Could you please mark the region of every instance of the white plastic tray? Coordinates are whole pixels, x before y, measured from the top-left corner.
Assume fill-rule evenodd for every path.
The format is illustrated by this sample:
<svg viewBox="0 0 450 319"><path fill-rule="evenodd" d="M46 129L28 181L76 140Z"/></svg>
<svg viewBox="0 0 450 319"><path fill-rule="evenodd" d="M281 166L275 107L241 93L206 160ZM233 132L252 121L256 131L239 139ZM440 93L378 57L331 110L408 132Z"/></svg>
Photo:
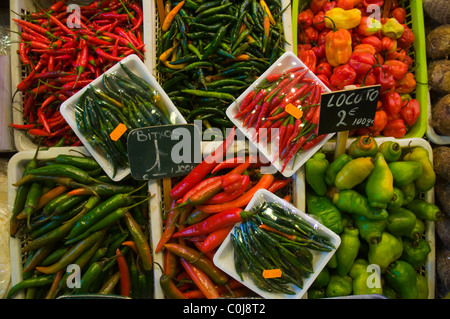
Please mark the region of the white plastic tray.
<svg viewBox="0 0 450 319"><path fill-rule="evenodd" d="M289 203L268 191L263 189L257 191L252 199L245 209L247 211L251 211L260 205L265 202L272 202L281 204L288 210L296 214L311 225L322 235L328 236L335 247L332 251L328 252L311 251L313 255L313 268L314 272L307 278L305 278L303 288L292 285L290 288L297 294L293 295L288 295L280 293L272 293L262 290L255 285L251 278L244 273L243 276L244 280L241 280L236 271L234 259L234 248L231 242L230 235L238 225L234 226L230 233L219 248L216 253L213 260L216 266L232 277L252 290L262 297L268 299L301 299L315 279L331 258L339 246L341 241L340 236L335 233L321 224L315 219Z"/></svg>
<svg viewBox="0 0 450 319"><path fill-rule="evenodd" d="M8 188L8 204L9 212L11 212L14 205L14 201L17 193L17 188L12 185L18 181L22 177L25 167L35 155L35 151L23 151L15 154L8 162L8 174L7 178ZM10 254L11 276L11 287L23 280L22 271L22 261L23 257L21 251L22 245L22 241L19 233L16 238L10 237ZM60 148L50 148L48 151L40 150L37 157L38 160L46 160L54 158L61 154L71 154L76 155L80 153L86 155L90 155L84 147L62 147ZM23 292L18 292L15 298L20 299L24 298Z"/></svg>
<svg viewBox="0 0 450 319"><path fill-rule="evenodd" d="M291 68L301 66L307 69L303 62L292 52L286 52L251 85L246 91L241 94L238 99L229 106L226 112L228 117L244 135L248 138L250 142L262 152L266 158L270 160L270 161L280 172L283 166L283 162L278 157L275 161L274 154L269 153L272 146L270 141L265 147L261 143L257 143L252 140L251 130L244 128L241 120L235 118L235 116L238 112L239 106L243 99L263 81L269 74L276 73L280 73ZM291 176L315 153L332 137L333 137L335 133L330 133L323 140L314 147L306 151L302 152L299 156L293 157L286 167L282 174L287 177ZM305 77L314 79L323 86L325 92L331 92L327 86L323 84L321 80L317 78L311 70L309 70Z"/></svg>
<svg viewBox="0 0 450 319"><path fill-rule="evenodd" d="M12 92L15 92L17 86L27 75L23 67L18 54L20 40L20 36L17 32L21 30L13 20L10 21L11 37L11 84ZM142 1L143 17L143 35L146 46L146 52L144 52L145 64L151 70L152 64L153 46L149 45L151 37L154 32L153 25L154 21L152 18L151 5L151 1L146 0ZM34 0L9 0L9 5L11 18L18 18L14 13L23 14L34 12L38 10ZM37 148L37 144L23 131L19 130L14 130L14 143L17 150L22 151L33 150ZM23 93L18 91L12 103L12 116L14 124L23 124ZM38 0L39 4L46 9L54 3L50 0ZM69 4L85 4L92 1L72 0Z"/></svg>
<svg viewBox="0 0 450 319"><path fill-rule="evenodd" d="M425 221L426 228L424 237L428 242L430 244L431 250L428 256L427 261L424 267L424 274L428 280L429 299L434 299L435 295L435 223L430 221ZM433 158L432 147L425 139L419 138L401 139L397 139L390 137L384 137L382 138L376 138L377 144L380 145L385 141L394 141L398 142L403 150L409 150L415 147L423 147L428 151L430 160L433 164ZM423 199L430 203L435 203L434 187L432 189L422 195ZM323 146L322 151L326 153L333 152L334 154L336 143L328 142ZM347 140L347 150L353 140Z"/></svg>
<svg viewBox="0 0 450 319"><path fill-rule="evenodd" d="M163 222L161 218L164 208L164 196L161 180L149 180L149 193L156 195L150 199L150 206L151 242L154 261L163 266L163 252L154 253L154 248L159 241L163 232ZM304 212L305 208L305 181L304 170L302 167L298 172L291 177L293 179L292 186L292 201L294 205ZM158 281L162 274L160 267L154 267L154 291L155 299L164 299L165 296ZM244 143L237 142L229 151L239 154L239 151L248 150L248 146ZM202 149L203 151L215 149L220 144L217 142L202 142Z"/></svg>
<svg viewBox="0 0 450 319"><path fill-rule="evenodd" d="M450 143L450 136L442 135L438 134L430 123L432 120L432 105L430 99L430 92L428 95L427 116L427 127L426 134L429 140L433 143L439 145L449 145Z"/></svg>
<svg viewBox="0 0 450 319"><path fill-rule="evenodd" d="M61 113L74 132L82 142L89 152L101 166L107 175L114 181L119 181L129 175L131 171L129 167L120 169L117 170L116 176L113 176L113 168L106 158L96 151L89 143L86 138L78 129L75 118L75 108L78 101L84 92L91 86L95 88L103 88L102 79L105 74L111 74L126 75L119 63L118 63L105 72L104 74L94 80L90 85L85 87L63 103L60 108ZM127 57L120 62L137 75L145 79L159 94L163 103L166 107L171 117L171 122L175 124L185 124L186 122L184 118L167 95L143 62L134 54Z"/></svg>

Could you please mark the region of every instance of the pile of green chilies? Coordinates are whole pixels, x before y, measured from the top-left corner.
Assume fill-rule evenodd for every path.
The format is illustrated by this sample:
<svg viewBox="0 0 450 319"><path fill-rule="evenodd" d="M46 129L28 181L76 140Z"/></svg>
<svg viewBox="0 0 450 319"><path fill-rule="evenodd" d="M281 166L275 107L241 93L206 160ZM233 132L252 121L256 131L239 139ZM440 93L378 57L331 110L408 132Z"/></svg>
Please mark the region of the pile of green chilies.
<svg viewBox="0 0 450 319"><path fill-rule="evenodd" d="M22 243L21 253L23 257L23 280L12 287L5 298L13 298L19 292L24 291L26 299L53 299L64 295L83 294L98 294L119 295L135 298L152 298L153 291L152 278L152 259L146 233L148 221L148 192L145 184L141 185L131 179L118 183L113 182L104 173L96 161L89 157L61 154L55 158L44 161L33 158L26 166L22 177L13 186L18 187L10 222L10 232L12 236L20 239ZM79 266L80 287L70 287L69 283L75 284L73 271L69 266Z"/></svg>
<svg viewBox="0 0 450 319"><path fill-rule="evenodd" d="M283 35L282 14L283 10L281 1L271 0L266 2L253 0L237 1L220 0L204 2L193 0L187 0L178 8L177 2L173 2L173 8L164 21L162 33L158 38L157 57L157 69L162 76L162 86L188 122L191 123L195 120L202 120L205 128L214 127L222 129L233 126L225 113L227 107L276 60L284 53L283 47L286 42ZM262 3L266 4L266 11L262 8Z"/></svg>
<svg viewBox="0 0 450 319"><path fill-rule="evenodd" d="M125 71L126 76L109 73L103 76L103 89L90 86L82 95L75 108L76 123L79 130L85 137L93 148L107 159L113 168L114 176L119 168L125 168L129 167L127 148L127 134L123 134L118 140L112 139L110 135L121 124L125 125L128 132L137 128L170 124L170 116L157 91L146 81L132 72L128 67L120 63L121 68Z"/></svg>
<svg viewBox="0 0 450 319"><path fill-rule="evenodd" d="M244 272L251 279L256 286L262 290L274 293L279 293L291 295L296 294L291 288L292 284L302 289L304 281L314 271L312 250L328 252L335 248L328 236L320 234L314 227L278 203L265 202L254 210L258 213L253 215L248 220L237 226L231 235L231 242L234 248L234 260L236 270L242 281ZM275 269L281 270L281 277L267 278L262 273Z"/></svg>

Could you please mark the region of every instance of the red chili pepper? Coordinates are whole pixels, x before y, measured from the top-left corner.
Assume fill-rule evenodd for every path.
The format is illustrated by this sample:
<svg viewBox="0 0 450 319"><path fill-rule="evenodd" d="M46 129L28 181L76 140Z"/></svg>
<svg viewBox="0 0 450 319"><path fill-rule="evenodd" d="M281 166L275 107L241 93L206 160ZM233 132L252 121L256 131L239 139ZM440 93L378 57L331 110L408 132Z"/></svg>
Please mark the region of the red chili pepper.
<svg viewBox="0 0 450 319"><path fill-rule="evenodd" d="M237 185L240 187L233 192L226 192L224 191L219 193L215 195L210 199L204 203L205 205L220 204L232 201L240 196L246 191L250 181L250 179L248 175L242 175L242 181Z"/></svg>
<svg viewBox="0 0 450 319"><path fill-rule="evenodd" d="M305 142L306 142L306 138L305 136L301 136L295 144L294 142L294 144L289 151L285 159L284 158L284 163L280 172L284 172L285 169L290 160L293 158L302 147Z"/></svg>
<svg viewBox="0 0 450 319"><path fill-rule="evenodd" d="M303 150L308 150L312 148L321 142L327 135L328 134L323 134L321 135L315 136L315 137L306 142L303 146Z"/></svg>
<svg viewBox="0 0 450 319"><path fill-rule="evenodd" d="M259 102L264 98L267 93L268 92L264 89L261 89L256 95L250 102L248 105L235 115L235 118L238 118L243 116L247 114L252 111Z"/></svg>
<svg viewBox="0 0 450 319"><path fill-rule="evenodd" d="M209 234L202 244L200 250L204 253L208 253L210 252L222 244L225 239L233 227L235 225L230 225L215 231Z"/></svg>
<svg viewBox="0 0 450 319"><path fill-rule="evenodd" d="M202 292L206 298L211 299L219 298L220 296L218 292L210 278L201 270L197 267L180 257L180 262L182 266L186 271L189 275L192 280L195 284Z"/></svg>
<svg viewBox="0 0 450 319"><path fill-rule="evenodd" d="M267 190L273 193L274 193L286 186L292 181L294 180L292 179L288 178L290 179L282 179L274 181Z"/></svg>
<svg viewBox="0 0 450 319"><path fill-rule="evenodd" d="M114 61L118 62L123 60L124 57L117 57L107 53L100 48L96 48L95 52L100 56L110 61Z"/></svg>
<svg viewBox="0 0 450 319"><path fill-rule="evenodd" d="M260 179L257 184L250 189L239 197L232 201L225 203L221 204L209 205L201 205L197 206L198 209L206 213L216 213L224 211L229 209L243 207L247 205L257 190L262 189L267 189L274 180L274 176L271 174L264 174Z"/></svg>
<svg viewBox="0 0 450 319"><path fill-rule="evenodd" d="M129 6L130 8L136 12L137 16L136 20L135 20L133 28L130 30L132 31L136 30L142 25L143 21L143 14L142 10L139 5L135 3L131 3Z"/></svg>
<svg viewBox="0 0 450 319"><path fill-rule="evenodd" d="M45 130L49 133L51 133L51 129L50 128L47 120L41 108L40 107L37 111L37 114L39 119L44 127Z"/></svg>
<svg viewBox="0 0 450 319"><path fill-rule="evenodd" d="M176 200L181 198L187 191L203 179L206 175L210 173L213 168L222 160L226 152L233 142L235 133L235 127L233 127L227 137L225 141L210 155L199 164L181 181L171 190L171 197Z"/></svg>
<svg viewBox="0 0 450 319"><path fill-rule="evenodd" d="M37 125L35 124L21 124L23 125L11 123L8 125L11 126L13 128L21 130L27 130L32 129L37 127Z"/></svg>
<svg viewBox="0 0 450 319"><path fill-rule="evenodd" d="M121 252L120 249L116 249L116 258L120 274L120 294L125 297L129 297L131 288L131 284L130 277L129 268L125 259L125 258Z"/></svg>
<svg viewBox="0 0 450 319"><path fill-rule="evenodd" d="M226 160L218 164L211 172L211 174L213 174L223 169L232 168L236 167L245 162L245 157L235 157L231 159L226 159Z"/></svg>
<svg viewBox="0 0 450 319"><path fill-rule="evenodd" d="M210 233L224 227L230 226L242 221L243 211L241 208L232 208L212 215L206 219L196 224L187 227L182 230L177 232L173 234L173 238L196 236Z"/></svg>
<svg viewBox="0 0 450 319"><path fill-rule="evenodd" d="M169 241L175 231L177 227L177 223L179 219L180 213L179 209L177 209L176 205L176 201L172 201L172 205L165 222L165 227L160 239L155 249L155 253L157 253L161 251L166 243Z"/></svg>

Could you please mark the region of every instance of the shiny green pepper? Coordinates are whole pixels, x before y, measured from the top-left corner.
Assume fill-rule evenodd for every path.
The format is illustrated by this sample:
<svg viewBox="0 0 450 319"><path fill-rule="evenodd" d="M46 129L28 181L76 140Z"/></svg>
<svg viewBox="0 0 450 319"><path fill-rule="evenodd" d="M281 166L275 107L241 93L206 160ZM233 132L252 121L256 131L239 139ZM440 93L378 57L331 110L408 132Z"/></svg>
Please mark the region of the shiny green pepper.
<svg viewBox="0 0 450 319"><path fill-rule="evenodd" d="M408 262L401 260L397 260L390 264L385 273L385 278L388 284L398 293L401 298L406 299L418 299L418 294L416 282L416 273L414 269Z"/></svg>
<svg viewBox="0 0 450 319"><path fill-rule="evenodd" d="M402 35L404 31L404 26L398 22L398 20L394 18L390 18L382 25L381 32L384 36L394 39L399 39Z"/></svg>
<svg viewBox="0 0 450 319"><path fill-rule="evenodd" d="M422 165L414 161L397 161L388 164L390 170L393 176L394 186L401 188L406 185L413 182L422 175Z"/></svg>
<svg viewBox="0 0 450 319"><path fill-rule="evenodd" d="M407 237L414 241L420 240L418 239L421 238L425 231L425 224L422 219L416 217L416 223L413 229Z"/></svg>
<svg viewBox="0 0 450 319"><path fill-rule="evenodd" d="M378 145L375 139L371 136L366 135L364 136L360 136L355 139L350 145L348 149L348 155L349 155L354 158L361 157L373 157L378 151Z"/></svg>
<svg viewBox="0 0 450 319"><path fill-rule="evenodd" d="M333 203L341 212L345 212L351 214L356 214L361 215L369 219L378 220L386 219L388 216L387 210L383 209L374 208L370 206L367 197L353 190L345 190L334 194L332 199Z"/></svg>
<svg viewBox="0 0 450 319"><path fill-rule="evenodd" d="M387 207L388 211L391 211L399 208L403 205L404 199L403 193L402 192L399 188L395 187L393 189L394 194L393 198L389 201Z"/></svg>
<svg viewBox="0 0 450 319"><path fill-rule="evenodd" d="M328 268L329 267L324 267L320 273L317 276L314 281L311 285L312 288L322 288L327 286L329 282L330 278L330 272Z"/></svg>
<svg viewBox="0 0 450 319"><path fill-rule="evenodd" d="M370 157L360 157L351 160L340 170L336 176L335 182L335 186L340 190L346 190L351 189L365 180L370 174L374 168L374 165Z"/></svg>
<svg viewBox="0 0 450 319"><path fill-rule="evenodd" d="M384 156L387 163L389 163L397 161L400 159L402 152L400 144L398 142L390 141L384 141L379 147L378 151L382 153Z"/></svg>
<svg viewBox="0 0 450 319"><path fill-rule="evenodd" d="M320 299L325 298L325 289L321 288L309 288L307 292L308 299Z"/></svg>
<svg viewBox="0 0 450 319"><path fill-rule="evenodd" d="M401 187L400 188L401 192L402 190L403 198L403 204L401 205L406 205L410 203L416 196L416 187L414 182L412 182L408 184Z"/></svg>
<svg viewBox="0 0 450 319"><path fill-rule="evenodd" d="M359 229L360 237L365 240L369 244L376 244L381 241L382 235L386 227L387 223L387 219L377 220L372 220L360 215L354 214L353 219L355 226Z"/></svg>
<svg viewBox="0 0 450 319"><path fill-rule="evenodd" d="M347 275L357 256L360 248L359 231L357 228L346 227L341 235L341 242L336 252L337 262L337 267L336 271L338 275L342 276Z"/></svg>
<svg viewBox="0 0 450 319"><path fill-rule="evenodd" d="M387 220L387 224L386 228L388 232L389 232L395 236L405 236L409 235L414 228L416 221L416 215L407 209L402 207L390 212Z"/></svg>
<svg viewBox="0 0 450 319"><path fill-rule="evenodd" d="M416 283L418 295L418 299L428 299L429 291L428 287L428 283L427 278L419 273L416 273Z"/></svg>
<svg viewBox="0 0 450 319"><path fill-rule="evenodd" d="M321 152L316 152L313 156L306 161L305 166L305 173L306 179L308 183L311 187L318 195L322 196L326 195L327 191L327 186L324 179L326 171L329 165L329 163L325 156L325 154Z"/></svg>
<svg viewBox="0 0 450 319"><path fill-rule="evenodd" d="M343 227L342 215L338 209L327 196L320 196L313 193L314 192L306 191L306 201L308 212L309 213L317 217L322 224L337 234L339 234L343 231L344 225Z"/></svg>
<svg viewBox="0 0 450 319"><path fill-rule="evenodd" d="M417 270L426 263L428 255L431 251L430 244L425 239L421 239L414 241L408 238L403 238L403 251L401 259L406 261L413 266L413 268Z"/></svg>
<svg viewBox="0 0 450 319"><path fill-rule="evenodd" d="M399 299L399 297L395 290L387 284L385 283L382 288L383 290L383 295L389 299Z"/></svg>
<svg viewBox="0 0 450 319"><path fill-rule="evenodd" d="M353 289L353 295L378 294L382 294L383 290L381 286L381 276L375 272L371 273L369 268L369 264L367 260L359 258L353 264L348 275L353 279L352 283Z"/></svg>
<svg viewBox="0 0 450 319"><path fill-rule="evenodd" d="M389 264L398 259L402 255L403 247L402 241L391 234L387 232L384 232L381 241L377 244L369 244L368 260L370 264L374 264L379 265L382 271L386 269L389 265Z"/></svg>
<svg viewBox="0 0 450 319"><path fill-rule="evenodd" d="M369 201L369 205L373 207L380 208L386 208L389 201L393 198L394 194L393 177L388 165L382 153L377 153L374 158L374 169L368 177L365 189L367 197Z"/></svg>
<svg viewBox="0 0 450 319"><path fill-rule="evenodd" d="M347 296L351 294L352 292L352 279L351 277L347 275L343 276L339 276L338 274L333 274L330 276L330 280L327 286L325 293L326 297L330 298L335 297Z"/></svg>
<svg viewBox="0 0 450 319"><path fill-rule="evenodd" d="M335 160L330 163L325 173L325 181L328 186L335 186L335 180L338 173L349 161L353 159L352 157L345 153L340 154Z"/></svg>
<svg viewBox="0 0 450 319"><path fill-rule="evenodd" d="M432 189L435 184L436 180L436 175L434 170L433 165L429 157L429 152L425 148L419 147L415 147L412 151L405 155L403 159L406 161L415 161L421 164L422 168L422 175L415 180L415 184L418 191L422 192L426 192Z"/></svg>
<svg viewBox="0 0 450 319"><path fill-rule="evenodd" d="M408 204L404 206L416 215L416 217L425 220L432 221L436 221L441 218L442 214L442 213L437 205L430 203L425 200L420 198L416 198Z"/></svg>
<svg viewBox="0 0 450 319"><path fill-rule="evenodd" d="M333 254L329 261L328 262L326 266L327 267L331 269L336 269L337 267L337 259L336 254Z"/></svg>

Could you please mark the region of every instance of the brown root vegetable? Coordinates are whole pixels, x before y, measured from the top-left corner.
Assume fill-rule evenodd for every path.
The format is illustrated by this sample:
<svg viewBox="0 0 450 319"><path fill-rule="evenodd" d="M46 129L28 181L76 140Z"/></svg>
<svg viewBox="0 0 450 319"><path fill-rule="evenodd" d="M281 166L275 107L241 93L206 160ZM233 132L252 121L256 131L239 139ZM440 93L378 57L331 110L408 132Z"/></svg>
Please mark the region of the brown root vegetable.
<svg viewBox="0 0 450 319"><path fill-rule="evenodd" d="M447 94L438 100L432 107L431 125L434 129L438 133L442 135L450 136L450 94Z"/></svg>
<svg viewBox="0 0 450 319"><path fill-rule="evenodd" d="M446 247L450 249L450 216L448 215L444 215L444 217L435 222L436 232L443 243Z"/></svg>
<svg viewBox="0 0 450 319"><path fill-rule="evenodd" d="M450 216L450 183L449 181L445 181L439 178L436 182L435 187L436 198L437 200L437 204L441 209L443 211L448 215Z"/></svg>
<svg viewBox="0 0 450 319"><path fill-rule="evenodd" d="M431 31L426 37L426 45L427 57L430 59L439 59L446 58L450 53L450 24L448 24L439 26Z"/></svg>
<svg viewBox="0 0 450 319"><path fill-rule="evenodd" d="M446 181L450 181L450 147L448 146L441 146L433 148L433 164L436 175L440 177L444 180Z"/></svg>
<svg viewBox="0 0 450 319"><path fill-rule="evenodd" d="M441 24L449 24L450 22L450 7L448 4L448 0L423 0L423 7L428 16L435 20L437 22Z"/></svg>
<svg viewBox="0 0 450 319"><path fill-rule="evenodd" d="M450 93L450 60L434 60L429 63L428 68L428 83L431 90L442 93Z"/></svg>
<svg viewBox="0 0 450 319"><path fill-rule="evenodd" d="M436 267L437 273L441 283L445 289L445 290L449 290L450 288L450 248L448 248L442 244L441 244L437 246L436 253Z"/></svg>

